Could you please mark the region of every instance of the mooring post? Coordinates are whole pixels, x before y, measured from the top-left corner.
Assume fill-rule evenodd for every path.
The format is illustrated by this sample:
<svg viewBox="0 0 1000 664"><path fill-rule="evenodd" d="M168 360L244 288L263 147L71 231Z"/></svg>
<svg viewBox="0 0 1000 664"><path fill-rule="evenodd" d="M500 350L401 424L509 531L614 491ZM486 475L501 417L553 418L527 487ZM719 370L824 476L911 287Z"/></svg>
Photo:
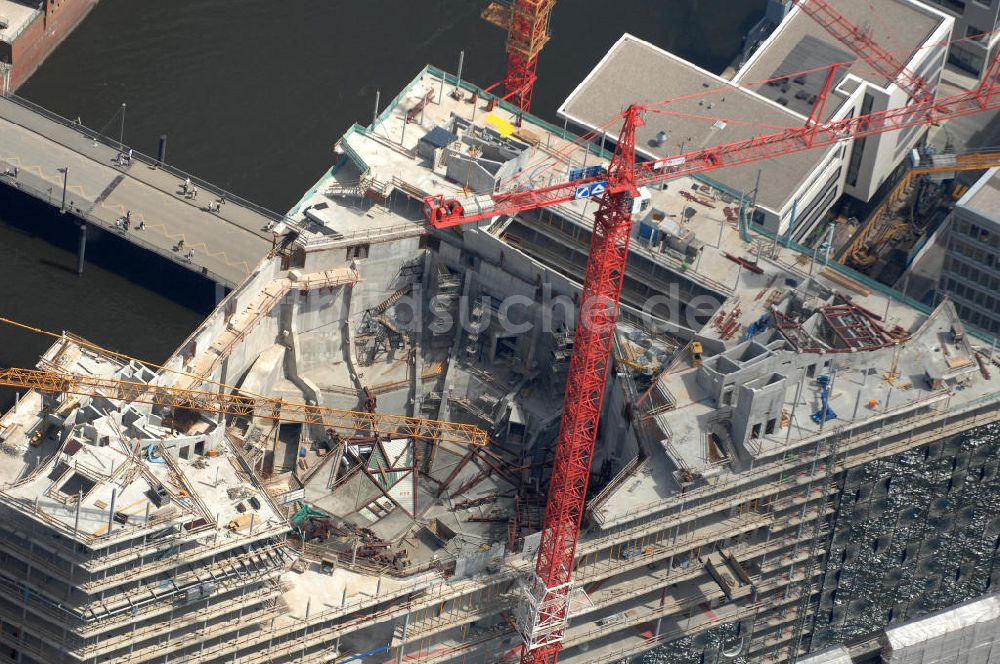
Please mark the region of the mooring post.
<svg viewBox="0 0 1000 664"><path fill-rule="evenodd" d="M62 198L60 210L64 212L66 208L66 201L67 187L69 167L68 166L63 169L64 176L63 181Z"/></svg>
<svg viewBox="0 0 1000 664"><path fill-rule="evenodd" d="M82 276L84 267L86 246L87 242L87 227L86 223L80 223L79 227L80 231L77 266L77 272L78 276Z"/></svg>

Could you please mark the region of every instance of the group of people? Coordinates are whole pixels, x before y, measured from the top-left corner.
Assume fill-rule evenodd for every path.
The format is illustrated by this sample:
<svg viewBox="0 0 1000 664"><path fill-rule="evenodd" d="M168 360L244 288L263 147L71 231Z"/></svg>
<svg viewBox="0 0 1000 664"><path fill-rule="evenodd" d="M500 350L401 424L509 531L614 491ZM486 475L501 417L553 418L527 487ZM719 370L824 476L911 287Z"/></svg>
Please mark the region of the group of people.
<svg viewBox="0 0 1000 664"><path fill-rule="evenodd" d="M190 177L186 177L184 181L180 184L181 190L181 194L187 199L197 199L199 191L197 187L192 184ZM214 201L209 201L203 209L215 213L220 212L222 205L226 203L224 194Z"/></svg>
<svg viewBox="0 0 1000 664"><path fill-rule="evenodd" d="M175 246L174 250L179 253L184 249L185 245L185 241L182 237ZM189 249L187 253L183 255L185 259L190 261L194 255L194 249Z"/></svg>
<svg viewBox="0 0 1000 664"><path fill-rule="evenodd" d="M119 151L116 155L114 162L117 166L124 167L130 166L133 156L133 149L130 148L127 153Z"/></svg>
<svg viewBox="0 0 1000 664"><path fill-rule="evenodd" d="M131 212L129 209L125 215L116 220L116 227L122 231L127 232L132 228ZM145 223L141 219L136 227L137 230L145 230Z"/></svg>
<svg viewBox="0 0 1000 664"><path fill-rule="evenodd" d="M188 199L197 199L198 192L198 188L192 185L190 177L187 177L184 182L181 186L184 197Z"/></svg>

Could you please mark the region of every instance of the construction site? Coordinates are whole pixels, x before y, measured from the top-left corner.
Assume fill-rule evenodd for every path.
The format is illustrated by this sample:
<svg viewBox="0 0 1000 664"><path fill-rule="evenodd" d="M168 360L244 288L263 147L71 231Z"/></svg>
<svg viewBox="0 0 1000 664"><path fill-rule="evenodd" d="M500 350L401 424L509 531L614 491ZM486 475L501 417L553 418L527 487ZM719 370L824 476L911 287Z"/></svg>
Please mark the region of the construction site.
<svg viewBox="0 0 1000 664"><path fill-rule="evenodd" d="M943 226L953 206L970 188L958 178L964 174L980 173L1000 164L1000 154L990 151L979 151L957 154L952 152L938 153L933 148L914 152L906 169L899 173L898 181L887 193L882 203L862 222L856 218L844 218L826 234L824 228L813 240L813 245L821 245L829 239L829 250L843 263L885 285L896 286L906 277L908 268L928 241Z"/></svg>
<svg viewBox="0 0 1000 664"><path fill-rule="evenodd" d="M331 167L272 230L274 248L161 366L107 350L96 340L61 332L34 368L2 368L0 384L20 390L18 403L0 418L0 661L15 664L340 662L503 663L853 661L842 651L899 625L885 643L919 663L927 635L962 629L976 663L1000 661L994 595L1000 585L999 357L990 341L967 330L950 299L928 308L793 240L774 197L726 184L727 167L811 176L805 159L843 158L881 136L906 135L902 159L928 124L1000 107L999 58L975 89L951 95L882 50L856 24L866 2L797 2L785 21L823 36L831 62L810 62L817 91L801 114L768 100L770 130L707 110L749 89L688 66L690 88L675 106L636 99L603 129L580 136L530 115L531 91L554 0L520 0L488 7L485 17L509 31L506 80L487 90L428 65L365 126L355 124L337 141ZM653 157L664 107L687 123L700 114L717 139ZM910 0L889 1L927 15L927 34L950 33L950 20ZM883 89L900 104L858 113L867 87ZM968 600L986 601L983 609L937 620L936 614ZM843 52L859 61L843 79Z"/></svg>

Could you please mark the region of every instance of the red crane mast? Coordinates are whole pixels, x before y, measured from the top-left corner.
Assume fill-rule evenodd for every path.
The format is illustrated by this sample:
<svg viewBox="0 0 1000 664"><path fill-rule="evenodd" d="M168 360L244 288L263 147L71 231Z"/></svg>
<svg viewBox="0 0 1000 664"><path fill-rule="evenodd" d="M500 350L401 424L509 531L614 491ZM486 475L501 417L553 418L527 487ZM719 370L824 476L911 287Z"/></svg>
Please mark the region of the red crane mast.
<svg viewBox="0 0 1000 664"><path fill-rule="evenodd" d="M585 178L542 188L493 194L491 205L467 211L459 200L435 196L425 198L425 212L432 226L444 228L569 202L602 184L594 225L564 402L564 411L557 443L535 573L515 621L524 642L521 664L556 664L569 613L573 566L608 371L612 337L615 328L631 233L633 206L641 187L684 176L776 157L863 137L1000 108L1000 53L977 89L935 100L932 95L923 95L907 107L832 122L819 122L821 113L815 109L804 126L707 149L637 164L635 154L636 129L643 125L643 113L657 111L654 106L631 105L623 114L624 123L606 176ZM823 104L834 77L831 71L818 104Z"/></svg>
<svg viewBox="0 0 1000 664"><path fill-rule="evenodd" d="M483 11L483 18L507 30L507 70L504 80L486 89L490 92L502 84L506 100L510 100L524 112L530 111L534 84L537 79L537 63L539 54L550 38L549 28L551 13L556 0L512 0L512 2L493 2Z"/></svg>

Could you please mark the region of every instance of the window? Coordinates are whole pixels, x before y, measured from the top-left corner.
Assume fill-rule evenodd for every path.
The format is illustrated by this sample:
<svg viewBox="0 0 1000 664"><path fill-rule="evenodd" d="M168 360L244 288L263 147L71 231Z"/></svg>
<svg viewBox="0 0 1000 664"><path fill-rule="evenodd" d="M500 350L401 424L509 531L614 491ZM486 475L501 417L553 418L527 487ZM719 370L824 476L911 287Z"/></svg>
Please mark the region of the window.
<svg viewBox="0 0 1000 664"><path fill-rule="evenodd" d="M347 248L347 260L356 259L360 259L367 258L369 254L370 244L359 244Z"/></svg>
<svg viewBox="0 0 1000 664"><path fill-rule="evenodd" d="M963 14L965 10L966 4L963 0L934 0L939 4L959 14Z"/></svg>
<svg viewBox="0 0 1000 664"><path fill-rule="evenodd" d="M440 247L440 242L439 238L429 235L421 235L419 242L419 249L428 249L432 251L438 251Z"/></svg>
<svg viewBox="0 0 1000 664"><path fill-rule="evenodd" d="M974 41L981 42L988 38L990 31L971 25L967 25L966 34L966 38L972 38Z"/></svg>

